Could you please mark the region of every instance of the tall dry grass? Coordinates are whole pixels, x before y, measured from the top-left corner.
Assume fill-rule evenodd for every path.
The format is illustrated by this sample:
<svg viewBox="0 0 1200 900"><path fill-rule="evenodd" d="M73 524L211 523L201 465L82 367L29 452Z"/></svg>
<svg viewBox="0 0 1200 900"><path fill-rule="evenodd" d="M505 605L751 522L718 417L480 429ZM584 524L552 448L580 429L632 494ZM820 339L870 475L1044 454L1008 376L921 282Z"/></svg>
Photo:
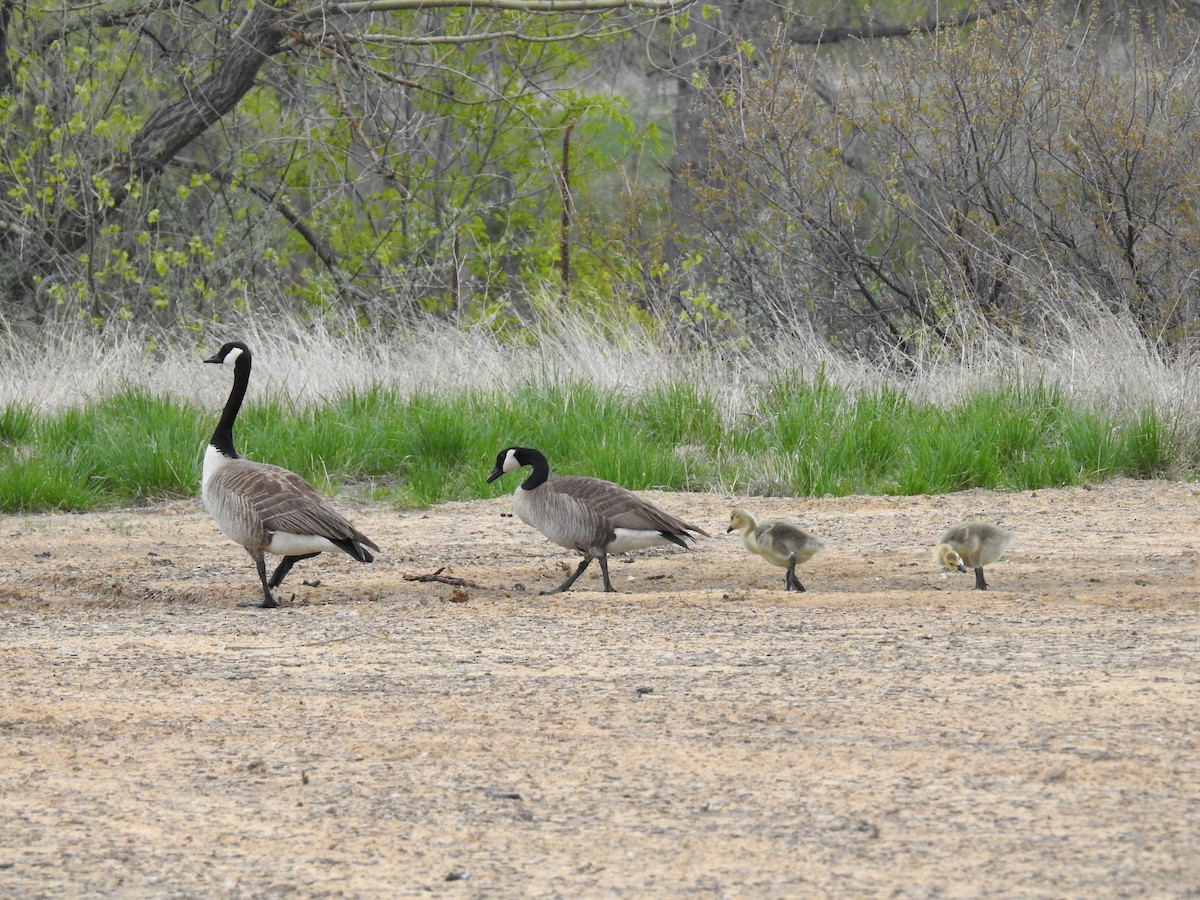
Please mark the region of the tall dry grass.
<svg viewBox="0 0 1200 900"><path fill-rule="evenodd" d="M1010 339L975 323L965 324L955 349L935 344L902 362L869 360L839 352L801 321L782 326L768 339L738 336L701 345L672 337L670 330L631 322L620 326L581 314L549 310L516 337L501 338L489 323L464 326L431 320L402 332L364 330L331 318L309 322L296 317L249 318L235 325L214 326L203 336L165 335L129 322L97 330L84 323L40 332L34 338L0 331L0 407L23 403L41 414L84 405L134 387L216 409L228 391L228 381L200 363L225 340L244 339L256 355L251 397L271 398L297 408L319 404L369 386L389 387L403 396L505 390L524 384L558 385L583 382L603 391L631 395L668 382L692 382L709 395L727 419L748 408L762 385L783 374L802 382L818 376L853 393L885 385L914 399L946 404L998 386L1044 385L1058 387L1072 402L1113 413L1153 407L1173 431L1191 446L1200 439L1200 399L1196 391L1196 361L1191 353L1177 347L1169 358L1145 338L1133 322L1094 304L1086 317L1056 323L1040 341Z"/></svg>

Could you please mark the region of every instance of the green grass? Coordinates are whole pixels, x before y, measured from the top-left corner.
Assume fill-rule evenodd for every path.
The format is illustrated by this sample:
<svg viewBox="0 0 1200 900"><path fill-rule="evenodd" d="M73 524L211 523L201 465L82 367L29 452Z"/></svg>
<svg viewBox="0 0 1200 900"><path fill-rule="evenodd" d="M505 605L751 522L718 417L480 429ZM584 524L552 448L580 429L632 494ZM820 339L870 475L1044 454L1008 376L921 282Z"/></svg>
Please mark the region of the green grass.
<svg viewBox="0 0 1200 900"><path fill-rule="evenodd" d="M1150 408L1116 416L1073 404L1056 387L1040 385L988 389L944 405L914 400L898 389L878 386L855 393L820 376L806 381L794 372L781 372L748 396L747 406L723 416L713 394L700 384L676 381L631 394L607 391L588 382L518 383L503 392L470 390L454 395L419 392L407 398L391 388L369 387L305 408L272 398L248 402L238 422L236 440L242 455L293 469L327 492L346 490L405 507L499 495L515 487L515 477L485 484L498 450L513 444L539 447L557 471L605 477L634 489L709 490L794 496L941 493L973 488L1016 490L1077 484L1116 476L1153 477L1181 467L1171 428ZM88 406L42 417L24 405L9 405L0 415L0 508L7 512L47 509L75 510L193 496L198 488L201 453L218 413L135 390L125 391Z"/></svg>
<svg viewBox="0 0 1200 900"><path fill-rule="evenodd" d="M35 422L35 415L33 409L26 404L15 403L6 405L0 413L0 446L11 446L27 441L32 432Z"/></svg>

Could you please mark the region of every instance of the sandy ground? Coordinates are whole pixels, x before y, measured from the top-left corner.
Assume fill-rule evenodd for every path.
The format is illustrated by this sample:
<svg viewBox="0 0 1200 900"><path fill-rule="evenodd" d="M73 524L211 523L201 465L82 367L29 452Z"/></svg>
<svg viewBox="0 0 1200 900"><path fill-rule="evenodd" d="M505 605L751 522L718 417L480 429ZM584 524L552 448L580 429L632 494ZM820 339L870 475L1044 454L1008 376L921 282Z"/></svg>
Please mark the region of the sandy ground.
<svg viewBox="0 0 1200 900"><path fill-rule="evenodd" d="M85 515L9 516L0 520L5 550L0 583L0 892L3 896L244 897L300 896L1155 897L1200 895L1200 540L1197 487L1180 483L1119 481L1085 489L940 497L742 500L759 515L785 515L825 538L829 548L800 571L808 593L783 593L783 576L725 534L730 497L652 493L658 503L713 532L694 552L655 550L611 562L618 594L600 594L594 565L569 595L541 597L576 561L510 515L508 498L405 513L374 505L339 504L385 551L372 566L328 555L298 565L283 588L284 609L239 608L258 591L252 565L193 502ZM944 525L978 516L1017 531L1010 553L987 571L992 591L973 592L973 576L935 571L928 551ZM467 585L408 580L439 571Z"/></svg>

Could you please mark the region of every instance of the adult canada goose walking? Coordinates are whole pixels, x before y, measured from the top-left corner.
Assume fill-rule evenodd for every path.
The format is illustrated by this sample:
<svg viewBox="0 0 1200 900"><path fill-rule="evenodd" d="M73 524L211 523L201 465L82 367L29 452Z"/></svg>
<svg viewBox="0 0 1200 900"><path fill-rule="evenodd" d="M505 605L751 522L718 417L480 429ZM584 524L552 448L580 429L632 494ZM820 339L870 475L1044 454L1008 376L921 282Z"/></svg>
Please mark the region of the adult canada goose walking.
<svg viewBox="0 0 1200 900"><path fill-rule="evenodd" d="M988 586L984 578L984 566L998 561L1013 539L1013 534L997 526L982 522L969 522L954 526L945 531L933 551L935 561L938 565L964 572L974 567L977 590L986 590Z"/></svg>
<svg viewBox="0 0 1200 900"><path fill-rule="evenodd" d="M774 565L786 568L785 590L802 592L806 590L795 574L795 567L806 562L824 548L824 543L818 538L787 522L776 520L758 523L753 515L742 507L732 510L731 519L727 532L740 531L746 549L761 556Z"/></svg>
<svg viewBox="0 0 1200 900"><path fill-rule="evenodd" d="M604 591L613 592L607 565L607 554L674 544L689 550L686 541L695 539L689 532L709 536L704 530L672 516L623 487L605 480L589 477L551 475L547 458L536 449L513 446L500 451L487 481L491 483L505 474L529 466L532 473L514 490L513 509L519 519L540 531L553 542L583 554L583 559L576 570L558 587L542 594L554 594L568 590L593 560L597 558L602 572Z"/></svg>
<svg viewBox="0 0 1200 900"><path fill-rule="evenodd" d="M243 342L229 342L204 362L234 365L233 386L203 458L202 495L205 506L226 536L243 546L254 560L264 593L262 601L241 604L269 608L279 605L272 593L297 561L310 558L325 550L341 550L363 562L371 562L378 546L335 511L307 481L287 469L238 457L233 440L234 425L248 387L252 363L251 351ZM267 579L264 553L282 554L283 560Z"/></svg>

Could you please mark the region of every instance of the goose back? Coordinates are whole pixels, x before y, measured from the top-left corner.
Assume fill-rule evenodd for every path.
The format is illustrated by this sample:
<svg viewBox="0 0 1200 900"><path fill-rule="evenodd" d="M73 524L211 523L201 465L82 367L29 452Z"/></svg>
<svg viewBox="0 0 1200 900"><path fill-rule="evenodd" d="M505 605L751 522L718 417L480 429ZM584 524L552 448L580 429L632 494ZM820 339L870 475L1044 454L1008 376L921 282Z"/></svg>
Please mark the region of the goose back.
<svg viewBox="0 0 1200 900"><path fill-rule="evenodd" d="M823 548L823 542L799 528L788 523L779 521L774 521L760 524L745 534L743 539L747 549L757 553L775 565L785 567L794 564L804 564Z"/></svg>
<svg viewBox="0 0 1200 900"><path fill-rule="evenodd" d="M739 507L733 510L728 531L740 531L745 549L761 556L769 562L780 567L792 567L807 561L824 548L824 542L800 528L782 520L773 520L760 523L749 510Z"/></svg>
<svg viewBox="0 0 1200 900"><path fill-rule="evenodd" d="M688 531L702 531L648 503L632 492L614 483L588 476L551 476L533 488L517 487L513 499L514 512L525 522L541 531L547 538L561 546L592 554L616 553L669 544L684 546Z"/></svg>
<svg viewBox="0 0 1200 900"><path fill-rule="evenodd" d="M999 527L986 522L968 522L948 528L940 538L939 544L934 550L940 564L946 565L947 551L943 548L947 547L958 555L965 566L969 568L980 568L996 561L1001 557L1013 539L1013 534Z"/></svg>

